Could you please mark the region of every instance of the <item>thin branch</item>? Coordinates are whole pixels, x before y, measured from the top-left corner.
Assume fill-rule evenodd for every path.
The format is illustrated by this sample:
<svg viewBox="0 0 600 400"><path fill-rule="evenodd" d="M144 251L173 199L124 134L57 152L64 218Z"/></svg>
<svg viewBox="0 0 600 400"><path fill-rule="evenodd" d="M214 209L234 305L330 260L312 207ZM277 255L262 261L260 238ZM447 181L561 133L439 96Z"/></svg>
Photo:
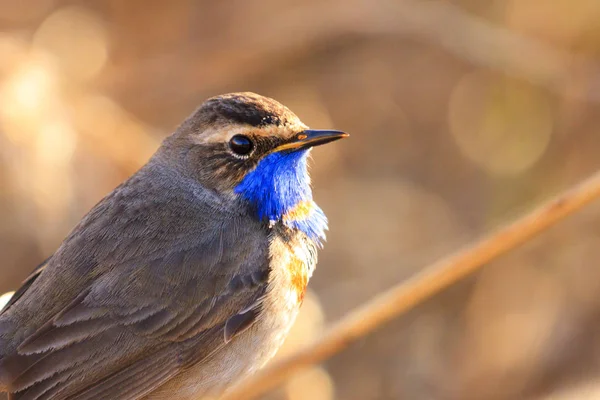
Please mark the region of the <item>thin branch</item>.
<svg viewBox="0 0 600 400"><path fill-rule="evenodd" d="M251 378L232 388L223 400L251 400L275 387L298 371L312 365L319 363L344 349L357 340L372 332L383 324L404 313L448 287L476 271L486 264L529 240L600 196L600 171L592 177L541 206L525 216L466 248L425 268L413 277L401 283L353 311L336 324L319 340L287 358L271 364Z"/></svg>

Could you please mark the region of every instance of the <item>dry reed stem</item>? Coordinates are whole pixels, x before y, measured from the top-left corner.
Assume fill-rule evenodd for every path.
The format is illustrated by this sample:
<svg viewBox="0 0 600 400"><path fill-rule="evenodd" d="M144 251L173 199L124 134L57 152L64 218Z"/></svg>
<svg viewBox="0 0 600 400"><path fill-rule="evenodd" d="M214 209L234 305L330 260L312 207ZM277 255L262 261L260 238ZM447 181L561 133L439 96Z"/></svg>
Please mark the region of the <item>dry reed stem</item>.
<svg viewBox="0 0 600 400"><path fill-rule="evenodd" d="M589 179L554 198L523 217L475 243L427 267L411 278L399 284L349 313L337 323L320 339L288 357L269 365L253 376L231 389L222 400L251 400L275 387L297 371L321 362L344 349L358 339L372 332L383 324L404 313L463 278L476 271L483 265L524 243L575 211L581 208L600 196L600 171Z"/></svg>

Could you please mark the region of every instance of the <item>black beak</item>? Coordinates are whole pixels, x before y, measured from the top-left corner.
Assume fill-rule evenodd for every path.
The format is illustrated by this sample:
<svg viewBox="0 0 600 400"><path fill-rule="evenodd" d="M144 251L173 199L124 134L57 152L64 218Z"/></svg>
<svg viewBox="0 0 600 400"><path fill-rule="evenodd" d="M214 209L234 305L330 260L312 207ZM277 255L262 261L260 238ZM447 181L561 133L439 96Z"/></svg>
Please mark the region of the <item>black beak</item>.
<svg viewBox="0 0 600 400"><path fill-rule="evenodd" d="M295 150L304 149L329 143L340 139L349 137L349 134L341 131L331 130L305 130L296 135L291 141L281 145L274 149L275 152L287 150Z"/></svg>

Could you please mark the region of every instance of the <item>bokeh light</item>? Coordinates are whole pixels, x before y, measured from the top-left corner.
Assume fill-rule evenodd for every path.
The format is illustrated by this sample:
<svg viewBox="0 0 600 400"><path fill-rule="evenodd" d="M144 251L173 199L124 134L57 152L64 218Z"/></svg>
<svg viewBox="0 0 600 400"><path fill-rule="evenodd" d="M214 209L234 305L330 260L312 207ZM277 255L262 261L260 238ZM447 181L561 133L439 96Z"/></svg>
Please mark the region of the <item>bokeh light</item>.
<svg viewBox="0 0 600 400"><path fill-rule="evenodd" d="M78 98L71 106L74 122L79 129L86 134L89 145L89 151L96 152L100 154L109 154L110 158L133 171L146 162L159 145L160 141L156 136L151 135L152 129L126 111L115 101L105 96L93 94Z"/></svg>
<svg viewBox="0 0 600 400"><path fill-rule="evenodd" d="M34 21L48 12L55 4L55 0L35 0L23 2L18 2L10 0L0 0L0 13L3 21L7 21L11 23L21 23L30 21Z"/></svg>
<svg viewBox="0 0 600 400"><path fill-rule="evenodd" d="M47 52L55 57L55 61L70 79L88 79L96 75L102 68L107 61L108 51L107 33L101 21L92 13L83 8L74 6L57 10L46 19L34 34L32 42L33 47Z"/></svg>
<svg viewBox="0 0 600 400"><path fill-rule="evenodd" d="M449 120L452 133L461 152L467 157L489 173L501 175L514 175L522 173L533 166L543 155L550 141L553 127L552 112L548 102L536 88L527 85L492 77L489 73L475 72L464 76L456 85L453 91L449 107Z"/></svg>
<svg viewBox="0 0 600 400"><path fill-rule="evenodd" d="M288 400L334 400L334 390L333 383L327 372L321 368L312 368L308 370L300 372L289 381L286 385L286 394Z"/></svg>
<svg viewBox="0 0 600 400"><path fill-rule="evenodd" d="M7 77L2 86L0 96L0 114L4 131L10 140L16 143L23 144L30 143L35 140L36 132L44 122L44 117L53 113L53 108L58 95L56 77L51 65L43 55L36 53L18 65Z"/></svg>
<svg viewBox="0 0 600 400"><path fill-rule="evenodd" d="M576 8L573 6L573 2L569 0L556 0L549 2L542 0L509 0L507 6L507 24L516 30L535 37L540 37L567 45L574 45L581 37L597 27L597 22L600 17L600 3L594 0L578 0Z"/></svg>

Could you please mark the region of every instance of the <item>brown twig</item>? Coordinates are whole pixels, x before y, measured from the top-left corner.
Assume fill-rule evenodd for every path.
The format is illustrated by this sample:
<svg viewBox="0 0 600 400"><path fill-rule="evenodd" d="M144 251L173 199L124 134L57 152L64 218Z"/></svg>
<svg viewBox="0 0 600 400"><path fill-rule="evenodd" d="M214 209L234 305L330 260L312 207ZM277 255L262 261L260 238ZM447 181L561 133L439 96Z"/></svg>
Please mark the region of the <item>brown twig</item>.
<svg viewBox="0 0 600 400"><path fill-rule="evenodd" d="M413 277L401 283L353 311L334 326L319 340L287 358L270 365L249 379L232 388L223 400L251 400L273 388L298 371L309 366L319 363L346 348L351 343L373 331L385 323L407 311L477 270L483 265L526 242L567 216L600 196L600 172L584 182L567 191L518 220L502 228L485 238L427 267Z"/></svg>

